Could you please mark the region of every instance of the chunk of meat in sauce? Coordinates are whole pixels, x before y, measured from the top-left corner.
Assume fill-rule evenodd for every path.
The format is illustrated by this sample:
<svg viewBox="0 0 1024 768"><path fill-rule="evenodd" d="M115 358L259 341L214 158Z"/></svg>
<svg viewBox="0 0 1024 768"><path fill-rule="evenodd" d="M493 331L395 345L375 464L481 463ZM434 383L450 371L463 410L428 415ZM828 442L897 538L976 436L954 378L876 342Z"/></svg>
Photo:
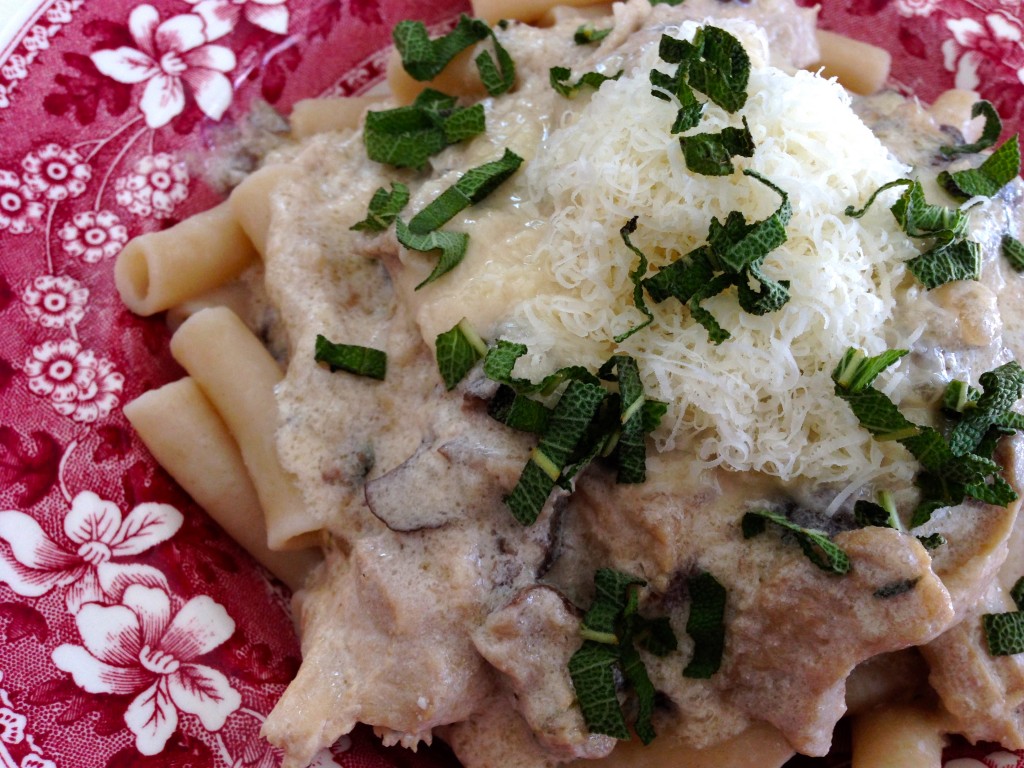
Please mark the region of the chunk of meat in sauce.
<svg viewBox="0 0 1024 768"><path fill-rule="evenodd" d="M579 645L580 618L577 609L553 588L538 585L522 591L512 602L492 613L473 635L474 644L487 661L502 673L504 680L515 695L516 708L532 729L538 741L554 756L560 759L601 757L608 754L615 745L615 738L588 733L568 671L569 658Z"/></svg>

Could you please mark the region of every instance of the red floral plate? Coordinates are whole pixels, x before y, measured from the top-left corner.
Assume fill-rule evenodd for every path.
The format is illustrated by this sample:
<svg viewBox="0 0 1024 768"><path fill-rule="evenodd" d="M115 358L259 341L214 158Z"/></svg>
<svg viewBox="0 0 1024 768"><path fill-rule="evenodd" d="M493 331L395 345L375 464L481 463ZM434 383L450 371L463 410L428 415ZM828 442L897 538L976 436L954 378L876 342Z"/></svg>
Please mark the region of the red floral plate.
<svg viewBox="0 0 1024 768"><path fill-rule="evenodd" d="M466 7L456 0L155 0L0 0L0 365L0 768L72 768L165 765L217 768L277 765L280 755L259 737L260 725L300 662L288 610L288 594L214 525L154 462L132 433L120 410L123 403L180 375L167 350L168 334L161 320L135 318L120 305L112 281L112 260L131 235L170 225L218 200L196 163L259 98L285 113L296 99L321 93L357 93L380 79L391 25L406 17L441 23ZM821 25L883 45L894 53L894 84L927 100L953 85L977 89L995 102L1012 130L1018 130L1024 108L1024 31L1019 0L825 0ZM316 762L366 768L456 766L444 750L386 750L361 730ZM1024 766L1024 757L975 748L950 752L948 766Z"/></svg>

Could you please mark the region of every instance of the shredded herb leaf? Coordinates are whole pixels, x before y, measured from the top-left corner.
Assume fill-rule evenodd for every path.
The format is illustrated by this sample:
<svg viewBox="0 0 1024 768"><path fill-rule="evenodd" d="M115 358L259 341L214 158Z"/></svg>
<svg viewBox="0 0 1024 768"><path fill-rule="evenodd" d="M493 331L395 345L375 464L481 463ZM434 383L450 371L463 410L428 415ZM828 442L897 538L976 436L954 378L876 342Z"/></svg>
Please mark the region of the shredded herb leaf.
<svg viewBox="0 0 1024 768"><path fill-rule="evenodd" d="M535 522L554 487L585 434L590 423L606 396L605 390L598 384L573 379L560 397L551 414L544 432L541 437L512 492L505 497L505 501L516 519L523 525L531 525Z"/></svg>
<svg viewBox="0 0 1024 768"><path fill-rule="evenodd" d="M485 128L485 118L482 105L478 104L468 107L458 107L455 98L432 89L427 89L420 93L411 105L367 113L364 125L364 141L369 159L398 167L422 168L430 157L447 147L483 132Z"/></svg>
<svg viewBox="0 0 1024 768"><path fill-rule="evenodd" d="M489 195L518 169L524 160L506 147L500 159L469 169L458 181L443 192L408 222L408 230L415 234L422 235L438 229L465 208L480 201Z"/></svg>
<svg viewBox="0 0 1024 768"><path fill-rule="evenodd" d="M318 334L315 341L314 360L327 364L332 372L339 370L383 381L386 374L387 360L386 353L380 350L363 346L331 342L324 335Z"/></svg>
<svg viewBox="0 0 1024 768"><path fill-rule="evenodd" d="M882 586L874 591L873 596L883 599L888 599L905 594L913 590L919 581L920 577L898 580Z"/></svg>
<svg viewBox="0 0 1024 768"><path fill-rule="evenodd" d="M1009 234L1004 234L1001 240L1001 252L1003 257L1007 259L1014 270L1018 272L1024 272L1024 243Z"/></svg>
<svg viewBox="0 0 1024 768"><path fill-rule="evenodd" d="M441 251L440 257L437 264L428 277L416 286L416 291L434 281L456 267L465 257L469 236L464 233L435 230L425 234L413 233L401 219L396 219L396 234L399 243L410 249L422 252Z"/></svg>
<svg viewBox="0 0 1024 768"><path fill-rule="evenodd" d="M452 390L487 352L487 346L476 332L467 319L464 318L451 329L438 335L435 344L435 355L439 370L448 391Z"/></svg>
<svg viewBox="0 0 1024 768"><path fill-rule="evenodd" d="M569 660L569 672L588 731L627 741L630 737L629 725L619 700L616 680L620 675L626 685L627 693L635 702L632 727L642 742L647 745L656 735L651 721L654 707L655 691L638 650L638 645L654 655L663 656L677 648L677 642L666 617L649 619L639 614L639 590L647 584L643 580L615 570L603 568L595 572L595 597L582 622L581 630L582 644Z"/></svg>
<svg viewBox="0 0 1024 768"><path fill-rule="evenodd" d="M493 31L484 21L462 14L455 28L448 34L432 40L423 22L409 20L400 22L393 28L393 39L405 69L414 79L421 81L432 80L463 50L490 37L494 42L496 59L485 51L479 54L475 60L486 90L492 95L498 95L509 90L514 83L515 69L512 59L498 41Z"/></svg>
<svg viewBox="0 0 1024 768"><path fill-rule="evenodd" d="M496 420L501 422L514 429L537 434L543 434L547 426L551 411L548 407L539 401L517 392L510 386L502 384L488 404L488 414Z"/></svg>
<svg viewBox="0 0 1024 768"><path fill-rule="evenodd" d="M654 318L653 314L648 307L644 298L644 288L643 281L648 269L648 260L645 254L632 243L630 236L636 231L639 216L635 216L620 229L620 236L625 244L638 258L638 264L636 269L630 272L630 278L633 283L633 300L636 307L648 319L625 332L614 337L615 343L620 343L652 323Z"/></svg>
<svg viewBox="0 0 1024 768"><path fill-rule="evenodd" d="M687 633L694 641L694 650L692 658L683 671L683 675L689 678L708 679L720 668L724 645L725 633L724 616L726 601L726 589L713 575L707 572L701 572L689 580L689 591L692 602L686 628Z"/></svg>
<svg viewBox="0 0 1024 768"><path fill-rule="evenodd" d="M989 651L992 656L1003 656L1024 653L1024 612L1019 611L994 614L983 614L982 619L982 625Z"/></svg>
<svg viewBox="0 0 1024 768"><path fill-rule="evenodd" d="M748 224L740 212L732 211L724 224L714 217L709 228L708 242L673 262L642 282L651 298L658 303L672 296L688 307L692 317L706 329L712 342L720 344L731 336L706 309L700 306L700 302L733 286L737 287L737 297L742 309L752 314L761 315L780 309L789 299L788 280L773 281L762 270L763 262L768 253L784 243L787 237L785 229L793 211L786 192L755 171L745 169L744 174L756 179L780 195L782 201L778 209L768 218Z"/></svg>
<svg viewBox="0 0 1024 768"><path fill-rule="evenodd" d="M976 168L953 172L944 171L939 174L938 181L951 195L958 199L965 200L977 195L992 197L1004 186L1019 175L1021 168L1021 157L1018 135L1014 135L999 147Z"/></svg>
<svg viewBox="0 0 1024 768"><path fill-rule="evenodd" d="M983 392L974 394L963 384L954 384L943 399L945 410L956 422L949 431L949 440L937 429L915 424L904 417L888 396L870 386L878 374L905 354L907 350L890 350L871 358L858 350L849 349L832 374L836 395L847 402L863 427L880 440L897 440L918 459L922 468L915 482L922 492L922 499L911 519L911 528L927 523L935 509L962 503L967 496L997 506L1004 506L1018 497L1000 473L1002 469L991 457L998 439L1024 425L1020 415L1009 409L1024 393L1024 370L1014 361L980 376Z"/></svg>
<svg viewBox="0 0 1024 768"><path fill-rule="evenodd" d="M584 45L599 42L605 38L612 32L612 28L597 29L593 25L587 24L583 24L579 26L574 34L574 41L576 45Z"/></svg>
<svg viewBox="0 0 1024 768"><path fill-rule="evenodd" d="M409 192L408 187L400 182L392 182L390 192L382 187L377 189L370 201L366 218L350 227L351 230L369 232L380 232L385 230L392 224L409 200Z"/></svg>
<svg viewBox="0 0 1024 768"><path fill-rule="evenodd" d="M742 519L742 527L744 538L750 538L764 532L770 522L790 532L810 561L823 570L840 575L849 572L851 565L848 555L823 532L802 527L790 521L785 515L764 509L748 511Z"/></svg>
<svg viewBox="0 0 1024 768"><path fill-rule="evenodd" d="M755 146L744 116L742 128L726 127L717 133L698 133L680 137L679 142L683 151L684 159L689 170L705 175L714 176L723 176L731 174L735 169L731 159L736 156L753 157Z"/></svg>
<svg viewBox="0 0 1024 768"><path fill-rule="evenodd" d="M954 145L947 145L940 147L940 152L948 156L959 154L976 153L995 145L1002 130L1002 122L997 110L992 103L986 100L980 100L972 105L971 117L976 118L983 115L985 119L984 127L978 141L970 144Z"/></svg>
<svg viewBox="0 0 1024 768"><path fill-rule="evenodd" d="M613 369L618 386L620 414L620 425L609 439L613 440L618 462L617 483L643 483L646 479L646 436L656 425L668 404L659 404L665 407L657 409L653 426L645 417L651 415L649 410L645 411L647 404L637 362L631 356L619 354L612 357L602 368L598 375L611 378Z"/></svg>
<svg viewBox="0 0 1024 768"><path fill-rule="evenodd" d="M615 75L609 76L593 71L585 73L574 83L569 82L572 73L569 68L557 66L549 69L549 80L553 89L561 95L567 98L574 98L583 87L598 89L604 82L618 80L624 70L619 70Z"/></svg>

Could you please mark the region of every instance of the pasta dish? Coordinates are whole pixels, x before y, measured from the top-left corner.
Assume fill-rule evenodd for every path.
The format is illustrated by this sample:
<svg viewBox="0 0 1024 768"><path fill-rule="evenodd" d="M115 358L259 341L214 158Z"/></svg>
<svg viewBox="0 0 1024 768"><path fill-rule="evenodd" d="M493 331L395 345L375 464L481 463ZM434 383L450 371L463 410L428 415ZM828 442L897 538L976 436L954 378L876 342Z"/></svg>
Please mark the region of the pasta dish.
<svg viewBox="0 0 1024 768"><path fill-rule="evenodd" d="M628 2L579 8L516 6L516 12L483 4L447 32L399 23L389 94L298 105L290 136L219 207L127 246L116 267L119 290L133 310L176 317L172 351L190 377L136 400L125 411L151 449L189 491L244 544L293 589L304 661L263 730L297 767L361 722L405 748L443 738L467 767L576 765L780 766L794 754L826 755L838 720L853 715L855 765L939 765L945 733L1024 748L1024 620L1018 495L1022 486L1016 404L1024 390L1024 290L1019 147L989 103L952 91L929 108L890 92L858 96L820 69L854 44L817 33L814 12L785 0ZM160 427L172 414L204 437L217 461L189 468ZM850 89L876 60L856 49Z"/></svg>

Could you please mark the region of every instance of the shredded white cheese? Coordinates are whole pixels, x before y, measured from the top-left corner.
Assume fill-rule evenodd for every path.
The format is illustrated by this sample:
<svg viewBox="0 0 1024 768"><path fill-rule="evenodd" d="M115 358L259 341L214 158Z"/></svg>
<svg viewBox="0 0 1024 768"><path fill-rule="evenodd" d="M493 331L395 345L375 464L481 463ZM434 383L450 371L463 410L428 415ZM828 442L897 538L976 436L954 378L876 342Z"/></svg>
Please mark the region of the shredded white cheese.
<svg viewBox="0 0 1024 768"><path fill-rule="evenodd" d="M715 132L746 117L757 148L752 159L737 158L737 168L753 168L788 192L793 209L786 243L767 257L764 271L775 279L790 280L791 299L782 310L760 317L741 312L733 289L704 303L733 337L717 346L674 298L655 306L656 322L617 347L612 338L644 320L634 306L629 274L637 262L620 237L619 228L636 214L641 218L633 241L652 259L651 272L706 242L709 223L739 209L749 222L769 217L780 204L779 195L739 171L722 179L698 175L686 169L676 137L668 132L678 106L653 97L647 73L659 62L656 43L648 49L640 66L573 106L523 169L518 192L547 221L537 249L524 257L559 289L523 298L509 334L531 349L521 372L535 376L570 362L597 367L618 348L638 358L649 396L672 404L655 437L662 451L690 447L705 465L764 472L785 479L801 477L819 482L860 485L902 454L873 440L834 393L829 373L846 348L853 345L873 354L900 342L888 328L910 245L883 204L858 221L843 214L846 205L860 205L874 189L906 172L851 110L848 95L839 85L808 72L787 73L766 65L755 44L746 106L734 116L709 103L697 131ZM686 24L678 34L691 39L696 25ZM749 41L749 28L739 24L734 34ZM911 469L897 466L894 471L906 479Z"/></svg>

